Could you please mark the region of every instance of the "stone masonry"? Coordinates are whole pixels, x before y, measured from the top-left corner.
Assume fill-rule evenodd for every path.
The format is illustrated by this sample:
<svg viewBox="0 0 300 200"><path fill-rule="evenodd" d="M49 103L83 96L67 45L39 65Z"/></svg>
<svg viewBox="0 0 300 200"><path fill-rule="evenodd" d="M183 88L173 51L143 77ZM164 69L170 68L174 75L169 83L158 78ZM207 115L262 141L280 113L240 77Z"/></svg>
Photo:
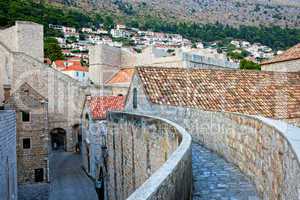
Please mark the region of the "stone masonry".
<svg viewBox="0 0 300 200"><path fill-rule="evenodd" d="M108 150L109 182L108 191L110 200L122 200L128 197L168 160L172 153L176 150L182 139L180 135L177 133L175 128L168 124L158 120L149 118L132 115L113 113L114 114L109 116L108 125L108 136L107 140ZM190 179L191 174L182 174L180 170L184 169L184 165L188 165L188 160L177 169L177 177L174 176L170 182L164 186L167 190L159 190L158 195L161 197L158 199L175 199L170 197L176 195L178 199L187 199L184 197L190 196L189 190L191 178ZM177 184L173 191L171 195L166 188L171 188L179 181L187 183L185 185ZM135 200L135 197L130 198Z"/></svg>
<svg viewBox="0 0 300 200"><path fill-rule="evenodd" d="M17 175L16 148L16 116L14 111L0 110L0 161L1 159L0 166L0 195L1 199L13 200L17 200Z"/></svg>
<svg viewBox="0 0 300 200"><path fill-rule="evenodd" d="M253 117L245 115L231 113L203 111L199 109L195 109L186 107L179 107L155 104L151 104L140 85L136 85L130 89L126 104L125 110L129 112L146 113L167 118L177 123L186 129L192 136L194 141L202 144L209 149L217 153L235 165L253 181L260 196L263 200L274 199L299 199L300 195L300 166L298 156L295 152L294 147L292 147L283 132ZM137 88L138 94L137 109L133 108L133 89Z"/></svg>
<svg viewBox="0 0 300 200"><path fill-rule="evenodd" d="M89 93L88 88L81 85L81 83L62 73L48 66L43 63L43 28L41 25L30 22L21 22L17 21L15 26L0 31L0 89L0 103L4 101L3 85L10 85L13 92L19 88L25 82L32 86L35 90L43 96L48 99L49 123L49 131L59 128L66 130L66 151L74 151L76 142L76 131L72 128L80 123L80 109L83 105L85 94Z"/></svg>
<svg viewBox="0 0 300 200"><path fill-rule="evenodd" d="M48 120L48 108L47 99L46 99L35 91L32 87L25 83L16 91L12 94L11 98L6 101L6 106L16 111L17 131L17 143L16 147L17 149L18 179L18 183L49 182L49 153L50 147L49 143Z"/></svg>
<svg viewBox="0 0 300 200"><path fill-rule="evenodd" d="M261 67L263 71L270 71L287 72L299 72L300 70L300 59L296 59L298 60L293 60L282 62L273 63L262 65L262 67Z"/></svg>

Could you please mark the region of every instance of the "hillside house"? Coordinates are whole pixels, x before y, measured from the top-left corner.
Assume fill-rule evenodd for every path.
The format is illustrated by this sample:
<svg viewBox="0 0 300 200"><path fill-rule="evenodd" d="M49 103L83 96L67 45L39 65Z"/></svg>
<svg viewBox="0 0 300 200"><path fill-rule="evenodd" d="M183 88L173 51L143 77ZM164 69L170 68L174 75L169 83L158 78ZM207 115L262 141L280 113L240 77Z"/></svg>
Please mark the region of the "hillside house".
<svg viewBox="0 0 300 200"><path fill-rule="evenodd" d="M82 66L80 59L80 58L77 59L71 58L68 60L60 60L54 61L52 65L53 67L54 68L71 77L81 82L85 83L88 81L89 77L88 67Z"/></svg>

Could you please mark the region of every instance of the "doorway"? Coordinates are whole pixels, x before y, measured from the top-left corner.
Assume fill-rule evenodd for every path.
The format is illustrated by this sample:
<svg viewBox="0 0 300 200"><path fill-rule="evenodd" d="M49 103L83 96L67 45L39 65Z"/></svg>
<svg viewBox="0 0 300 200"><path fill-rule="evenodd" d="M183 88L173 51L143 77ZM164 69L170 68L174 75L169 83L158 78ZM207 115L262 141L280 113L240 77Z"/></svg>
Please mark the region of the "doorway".
<svg viewBox="0 0 300 200"><path fill-rule="evenodd" d="M52 150L57 151L66 151L66 131L64 129L60 128L56 128L54 129L50 132L51 138L51 144Z"/></svg>

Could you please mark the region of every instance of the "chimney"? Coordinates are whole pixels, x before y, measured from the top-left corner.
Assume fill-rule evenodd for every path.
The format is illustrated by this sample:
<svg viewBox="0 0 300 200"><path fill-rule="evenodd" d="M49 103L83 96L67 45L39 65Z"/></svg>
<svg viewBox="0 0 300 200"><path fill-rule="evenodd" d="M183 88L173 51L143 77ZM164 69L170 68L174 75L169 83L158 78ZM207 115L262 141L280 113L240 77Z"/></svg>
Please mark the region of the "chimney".
<svg viewBox="0 0 300 200"><path fill-rule="evenodd" d="M5 84L3 85L4 95L4 102L5 102L9 99L11 94L10 95L11 89L11 85L9 84Z"/></svg>

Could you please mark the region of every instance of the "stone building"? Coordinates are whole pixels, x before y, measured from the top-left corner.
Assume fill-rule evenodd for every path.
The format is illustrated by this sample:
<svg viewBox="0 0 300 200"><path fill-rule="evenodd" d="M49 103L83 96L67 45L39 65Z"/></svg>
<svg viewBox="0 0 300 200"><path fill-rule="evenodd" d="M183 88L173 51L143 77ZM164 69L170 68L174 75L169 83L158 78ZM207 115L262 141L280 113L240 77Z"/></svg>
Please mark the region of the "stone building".
<svg viewBox="0 0 300 200"><path fill-rule="evenodd" d="M264 71L269 71L288 72L299 72L300 70L300 44L298 44L284 52L283 53L276 56L272 59L261 63L261 69Z"/></svg>
<svg viewBox="0 0 300 200"><path fill-rule="evenodd" d="M28 84L24 83L17 89L5 103L7 107L16 111L17 133L17 161L18 183L26 183L47 182L50 180L49 173L49 163L50 145L48 125L48 103L46 98L42 96Z"/></svg>
<svg viewBox="0 0 300 200"><path fill-rule="evenodd" d="M121 95L126 96L131 82L134 71L134 68L122 68L115 74L114 74L112 78L105 83L105 88L110 91L111 91L111 95L116 96Z"/></svg>
<svg viewBox="0 0 300 200"><path fill-rule="evenodd" d="M105 149L103 149L106 145L106 136L107 132L106 121L106 115L108 111L123 111L125 104L125 96L87 96L84 107L82 111L82 153L83 165L88 174L95 178L98 178L99 168L102 167L106 170L107 166L104 166Z"/></svg>
<svg viewBox="0 0 300 200"><path fill-rule="evenodd" d="M233 70L219 70L197 69L189 70L187 69L173 68L138 67L135 72L131 86L126 101L126 110L131 111L136 111L144 113L159 112L166 114L170 107L174 107L175 111L177 107L196 108L206 111L227 112L240 113L250 115L256 115L285 121L300 126L300 91L300 74L296 73L270 72L243 71Z"/></svg>
<svg viewBox="0 0 300 200"><path fill-rule="evenodd" d="M1 162L0 163L0 195L1 199L10 200L18 200L17 193L17 173L16 150L16 115L14 111L8 110L0 110L0 158Z"/></svg>
<svg viewBox="0 0 300 200"><path fill-rule="evenodd" d="M74 151L78 138L78 127L80 123L80 108L83 106L85 95L90 88L83 85L78 81L54 69L43 63L44 58L43 49L43 26L35 23L29 22L17 21L15 26L0 31L0 88L5 88L6 85L10 85L12 92L16 91L23 83L27 83L41 95L48 99L48 114L49 124L48 124L50 135L52 140L56 140L57 135L63 143L64 149L68 151ZM2 103L4 99L4 94L3 89L0 89L0 102Z"/></svg>

